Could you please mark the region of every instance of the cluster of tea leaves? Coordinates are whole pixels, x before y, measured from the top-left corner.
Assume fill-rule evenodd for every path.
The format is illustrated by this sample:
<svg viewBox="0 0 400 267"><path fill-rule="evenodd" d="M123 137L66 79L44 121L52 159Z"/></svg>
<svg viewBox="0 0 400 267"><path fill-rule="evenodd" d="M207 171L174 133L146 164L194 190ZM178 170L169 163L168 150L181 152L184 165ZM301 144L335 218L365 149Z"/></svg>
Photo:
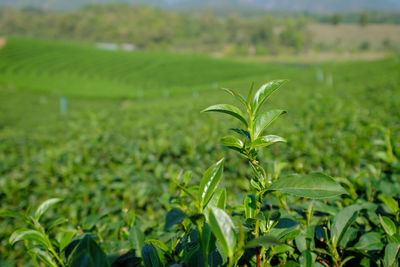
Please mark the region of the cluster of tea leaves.
<svg viewBox="0 0 400 267"><path fill-rule="evenodd" d="M229 206L239 211L248 190L251 173L242 158L218 144L219 137L229 134L233 121L199 113L206 106L221 102L230 103L225 94L213 87L233 87L245 93L254 79L258 85L270 78L287 78L291 80L279 94L271 98L269 106L283 108L289 112L269 130L284 137L289 141L264 151L259 157L270 175L322 171L333 177L349 191L350 195L327 202L314 203L315 223L321 225L321 218L333 218L345 207L356 204L364 205L352 227L352 232L347 245L373 262L380 258L389 240L379 220L378 215L394 218L390 209L382 200L382 195L392 197L397 201L400 197L400 119L400 59L396 58L367 62L328 63L313 65L243 63L230 61L191 57L166 55L164 62L157 61L162 55L140 54L141 62L135 66L137 54L126 56L117 53L120 63L107 61L111 53L72 45L50 44L44 41L15 40L0 51L0 77L0 191L1 211L7 210L30 213L44 200L55 197L64 199L42 217L44 225L62 217L68 219L50 234L55 240L61 231L91 232L108 256L124 253L132 249L129 234L130 220L134 215L142 221L141 229L147 239L167 239L164 229L167 212L173 207L171 200L180 193L171 184L171 180L189 170L193 172L192 185L198 185L201 177L208 167L222 157L226 158L224 176L221 186L227 188ZM11 233L17 228L26 226L22 220L0 218L0 266L28 266L34 264L24 251L24 245L21 241L13 246L8 242ZM30 56L29 50L41 46L43 54L51 46L53 56L48 62L43 58ZM309 202L299 198L287 198L292 211L308 208ZM77 71L73 62L78 63L75 52L84 49L80 57L88 66ZM303 230L304 222L294 215L289 219L296 222L293 227ZM369 246L365 234L376 233L375 242ZM67 102L67 108L60 113L60 98ZM293 254L302 255L301 247L293 245ZM153 67L140 74L142 67L157 62ZM314 234L311 241L318 247L320 239ZM130 71L120 75L116 65L121 71L129 67ZM55 59L60 63L52 70Z"/></svg>

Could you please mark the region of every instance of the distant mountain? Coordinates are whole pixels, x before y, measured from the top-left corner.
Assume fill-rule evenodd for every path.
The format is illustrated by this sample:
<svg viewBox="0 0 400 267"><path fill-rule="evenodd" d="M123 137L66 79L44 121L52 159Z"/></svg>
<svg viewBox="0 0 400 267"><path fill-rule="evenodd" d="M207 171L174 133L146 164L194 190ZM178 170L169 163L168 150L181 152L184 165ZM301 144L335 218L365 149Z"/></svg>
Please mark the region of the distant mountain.
<svg viewBox="0 0 400 267"><path fill-rule="evenodd" d="M225 7L230 9L235 8L240 9L240 8L264 10L273 11L273 10L299 12L321 12L325 13L340 12L347 12L373 10L390 11L400 10L400 0L0 0L0 6L17 7L17 8L26 7L31 7L49 10L65 10L76 9L88 4L94 4L115 3L117 2L135 4L143 4L170 9L191 9L220 9Z"/></svg>

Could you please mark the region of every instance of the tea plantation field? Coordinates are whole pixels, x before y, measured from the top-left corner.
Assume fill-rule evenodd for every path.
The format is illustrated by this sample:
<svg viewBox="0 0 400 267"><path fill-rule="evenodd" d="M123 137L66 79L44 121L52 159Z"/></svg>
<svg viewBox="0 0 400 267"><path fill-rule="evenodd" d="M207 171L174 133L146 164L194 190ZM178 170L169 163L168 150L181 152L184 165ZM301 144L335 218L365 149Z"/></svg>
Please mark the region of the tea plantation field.
<svg viewBox="0 0 400 267"><path fill-rule="evenodd" d="M167 212L174 208L182 193L171 180L183 181L183 172L192 171L193 177L188 186L195 190L207 168L224 156L224 172L220 187L227 189L226 205L237 226L244 211L243 201L252 189L249 178L253 176L247 162L238 154L223 147L218 141L220 137L234 134L229 128L237 128L240 122L227 116L199 113L211 104L235 102L219 87L228 87L246 94L254 80L256 89L265 82L275 79L289 79L287 83L267 101L266 108L279 108L288 112L267 130L286 138L287 142L263 149L257 157L270 176L279 177L294 173L305 174L318 171L333 177L349 194L326 200L311 200L288 195L286 210L279 205L274 195L265 199L265 207L275 207L280 213L279 231L274 232L283 244L271 249L265 246L267 265L305 263L334 266L342 263L346 266L396 266L400 239L398 202L400 196L400 56L374 61L329 62L315 64L255 63L188 55L142 52L105 51L86 45L20 38L10 38L0 52L0 216L0 266L35 266L34 262L25 251L26 242L8 243L11 232L28 226L22 219L4 217L5 211L31 214L47 198L62 198L40 218L54 244L59 244L67 232L76 238L90 232L115 266L117 256L136 248L129 257L131 266L140 254L136 233L139 229L147 243L157 250L162 264L183 263L196 267L193 257L198 251L181 255L173 243L190 230L186 220L170 228L165 226ZM322 227L332 232L331 225L346 207L354 208L337 249L339 256L324 254L321 250L332 251ZM229 258L219 250L220 263L212 266L227 264ZM313 218L307 221L306 211L312 202ZM67 218L54 228L49 227L57 218ZM247 263L255 266L255 256L251 252ZM193 242L196 238L192 236L187 241Z"/></svg>

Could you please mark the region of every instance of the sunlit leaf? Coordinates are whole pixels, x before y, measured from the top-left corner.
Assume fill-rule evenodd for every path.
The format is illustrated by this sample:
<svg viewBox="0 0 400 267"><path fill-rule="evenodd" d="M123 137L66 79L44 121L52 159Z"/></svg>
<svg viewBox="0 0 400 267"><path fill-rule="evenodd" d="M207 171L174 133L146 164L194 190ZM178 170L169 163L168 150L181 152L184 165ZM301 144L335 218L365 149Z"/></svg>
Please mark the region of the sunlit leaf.
<svg viewBox="0 0 400 267"><path fill-rule="evenodd" d="M241 95L235 91L231 89L225 88L223 88L221 89L227 92L239 100L243 105L244 107L248 106L246 104L246 100Z"/></svg>
<svg viewBox="0 0 400 267"><path fill-rule="evenodd" d="M268 98L271 94L282 86L287 80L275 80L267 83L261 86L257 92L255 93L252 104L253 108L255 115L262 105Z"/></svg>
<svg viewBox="0 0 400 267"><path fill-rule="evenodd" d="M395 214L399 212L399 207L398 202L391 197L383 194L380 194L379 197L382 202L384 202L384 204L388 206L391 211Z"/></svg>
<svg viewBox="0 0 400 267"><path fill-rule="evenodd" d="M391 243L386 246L385 251L383 263L384 267L392 267L396 266L396 260L397 260L400 248L400 244L392 243Z"/></svg>
<svg viewBox="0 0 400 267"><path fill-rule="evenodd" d="M396 233L396 226L394 222L388 217L379 215L379 219L381 224L385 231L389 236L391 236Z"/></svg>
<svg viewBox="0 0 400 267"><path fill-rule="evenodd" d="M279 136L273 135L266 135L268 136L263 136L259 137L252 142L251 144L251 148L256 148L265 147L274 144L278 142L285 142L287 141L283 138Z"/></svg>
<svg viewBox="0 0 400 267"><path fill-rule="evenodd" d="M151 244L156 246L158 247L165 252L167 252L169 250L168 246L161 241L159 240L153 239L150 239L146 240L147 245L148 244Z"/></svg>
<svg viewBox="0 0 400 267"><path fill-rule="evenodd" d="M220 139L220 143L225 146L230 147L235 147L240 149L243 148L243 142L239 139L235 137L228 136Z"/></svg>
<svg viewBox="0 0 400 267"><path fill-rule="evenodd" d="M216 188L222 176L224 159L221 159L221 160L211 166L205 173L202 179L199 189L199 195L198 197L200 201L200 208L203 209L204 207L210 199Z"/></svg>
<svg viewBox="0 0 400 267"><path fill-rule="evenodd" d="M256 116L254 120L253 133L253 138L255 139L274 121L281 115L287 112L283 110L269 110L260 113Z"/></svg>
<svg viewBox="0 0 400 267"><path fill-rule="evenodd" d="M246 219L250 218L254 218L256 214L256 210L257 206L256 200L254 195L249 195L245 198L244 202L245 212Z"/></svg>
<svg viewBox="0 0 400 267"><path fill-rule="evenodd" d="M278 191L287 193L295 195L300 197L304 197L317 199L321 199L330 198L344 194L347 194L347 192L343 187L330 177L324 174L320 173L314 173L306 175L293 175L280 178L269 187L268 186L267 190L272 191Z"/></svg>
<svg viewBox="0 0 400 267"><path fill-rule="evenodd" d="M236 242L236 236L234 230L234 226L232 221L230 217L226 212L221 209L217 208L211 208L209 216L209 221L211 229L213 233L217 239L221 244L224 251L228 256L228 257L232 257L235 250Z"/></svg>
<svg viewBox="0 0 400 267"><path fill-rule="evenodd" d="M246 128L248 125L247 120L246 120L244 115L240 109L235 106L228 104L219 104L208 107L201 112L219 112L223 113L228 114L238 119L245 124Z"/></svg>
<svg viewBox="0 0 400 267"><path fill-rule="evenodd" d="M22 228L24 229L19 229L13 232L10 237L8 242L12 245L19 241L26 240L30 242L35 242L47 248L49 247L49 244L45 236L40 232L36 230L30 229L26 229Z"/></svg>
<svg viewBox="0 0 400 267"><path fill-rule="evenodd" d="M61 201L63 200L58 198L53 198L45 201L38 207L35 213L35 216L34 216L37 221L39 221L40 217L52 206Z"/></svg>
<svg viewBox="0 0 400 267"><path fill-rule="evenodd" d="M53 258L53 256L48 252L41 249L37 247L35 247L28 250L28 254L32 255L33 257L37 257L45 263L46 263L47 266L57 267L59 266Z"/></svg>

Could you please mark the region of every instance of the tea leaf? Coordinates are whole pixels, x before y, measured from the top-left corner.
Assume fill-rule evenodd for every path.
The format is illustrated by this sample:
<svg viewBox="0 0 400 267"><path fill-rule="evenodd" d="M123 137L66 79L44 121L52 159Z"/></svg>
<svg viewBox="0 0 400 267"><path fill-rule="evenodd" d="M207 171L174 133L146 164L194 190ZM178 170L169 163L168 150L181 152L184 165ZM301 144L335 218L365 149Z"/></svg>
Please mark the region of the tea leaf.
<svg viewBox="0 0 400 267"><path fill-rule="evenodd" d="M167 213L166 217L165 230L169 230L173 225L182 223L187 216L183 211L177 208L173 208Z"/></svg>
<svg viewBox="0 0 400 267"><path fill-rule="evenodd" d="M199 194L198 198L200 199L200 209L203 209L204 207L210 199L216 188L217 187L222 175L224 159L222 159L216 163L209 168L205 173L202 179L199 190Z"/></svg>
<svg viewBox="0 0 400 267"><path fill-rule="evenodd" d="M8 242L12 245L19 241L26 240L30 242L36 242L46 248L48 248L49 244L46 237L40 232L36 230L22 228L24 229L19 229L13 232L10 237Z"/></svg>
<svg viewBox="0 0 400 267"><path fill-rule="evenodd" d="M267 127L281 115L286 113L286 111L282 110L269 110L258 114L255 118L254 120L253 133L253 138L256 139Z"/></svg>
<svg viewBox="0 0 400 267"><path fill-rule="evenodd" d="M253 195L249 195L245 198L244 202L245 212L246 219L250 218L254 218L255 216L257 206L255 196Z"/></svg>
<svg viewBox="0 0 400 267"><path fill-rule="evenodd" d="M245 246L247 248L253 248L262 246L264 247L268 247L278 245L282 245L282 244L277 238L270 236L263 236L256 238L249 241Z"/></svg>
<svg viewBox="0 0 400 267"><path fill-rule="evenodd" d="M283 138L279 136L273 135L266 135L268 136L263 136L259 137L252 142L251 144L251 148L256 148L265 147L274 144L278 142L285 142L287 141Z"/></svg>
<svg viewBox="0 0 400 267"><path fill-rule="evenodd" d="M344 194L348 194L346 190L334 180L330 177L324 174L320 173L314 173L306 175L296 175L288 176L280 178L270 186L267 190L272 191L278 191L287 193L302 197L317 199L323 199L338 196Z"/></svg>
<svg viewBox="0 0 400 267"><path fill-rule="evenodd" d="M231 89L225 88L223 88L221 89L227 92L239 100L239 102L241 102L246 109L247 106L246 101L240 94L235 91Z"/></svg>
<svg viewBox="0 0 400 267"><path fill-rule="evenodd" d="M161 262L157 251L153 244L145 244L142 250L142 256L144 264L145 267L157 267L161 266Z"/></svg>
<svg viewBox="0 0 400 267"><path fill-rule="evenodd" d="M232 221L230 217L226 212L221 209L217 208L211 208L209 215L209 221L211 229L213 233L217 239L221 244L224 251L228 256L228 257L232 257L234 253L237 240L236 241L236 236L234 230L234 226Z"/></svg>
<svg viewBox="0 0 400 267"><path fill-rule="evenodd" d="M384 267L390 267L395 266L396 260L397 259L400 248L400 244L392 243L391 243L386 246L385 251L383 263Z"/></svg>
<svg viewBox="0 0 400 267"><path fill-rule="evenodd" d="M62 199L56 198L51 198L53 199L49 199L42 203L37 209L34 216L37 221L39 221L40 217L52 206L61 201L62 201Z"/></svg>
<svg viewBox="0 0 400 267"><path fill-rule="evenodd" d="M381 240L381 236L379 233L375 232L370 232L361 236L359 240L353 247L359 250L366 251L376 250L380 250L383 248L383 244Z"/></svg>
<svg viewBox="0 0 400 267"><path fill-rule="evenodd" d="M220 143L225 146L229 147L233 147L237 148L242 149L244 145L242 141L239 139L235 137L228 136L220 139Z"/></svg>
<svg viewBox="0 0 400 267"><path fill-rule="evenodd" d="M227 114L232 116L238 119L245 124L246 128L248 125L247 120L246 120L244 115L240 109L232 105L228 104L219 104L208 107L201 112L219 112Z"/></svg>
<svg viewBox="0 0 400 267"><path fill-rule="evenodd" d="M396 226L394 222L388 217L379 215L379 218L380 222L386 233L390 236L394 235L396 232Z"/></svg>
<svg viewBox="0 0 400 267"><path fill-rule="evenodd" d="M350 226L356 219L358 214L358 212L361 208L361 207L357 205L353 205L345 208L338 213L335 217L332 223L331 228L331 234L332 242L335 244L339 244L344 234Z"/></svg>
<svg viewBox="0 0 400 267"><path fill-rule="evenodd" d="M261 86L257 92L255 93L252 104L252 107L254 111L254 114L257 114L258 110L271 94L282 86L287 80L275 80L267 83Z"/></svg>
<svg viewBox="0 0 400 267"><path fill-rule="evenodd" d="M88 266L109 267L110 265L107 256L104 252L91 236L92 235L85 235L84 237L78 244L74 249L72 253L69 257L68 266L73 267Z"/></svg>
<svg viewBox="0 0 400 267"><path fill-rule="evenodd" d="M391 197L386 195L380 194L379 197L382 202L384 202L384 204L388 206L391 211L395 214L399 212L399 206L397 201Z"/></svg>

